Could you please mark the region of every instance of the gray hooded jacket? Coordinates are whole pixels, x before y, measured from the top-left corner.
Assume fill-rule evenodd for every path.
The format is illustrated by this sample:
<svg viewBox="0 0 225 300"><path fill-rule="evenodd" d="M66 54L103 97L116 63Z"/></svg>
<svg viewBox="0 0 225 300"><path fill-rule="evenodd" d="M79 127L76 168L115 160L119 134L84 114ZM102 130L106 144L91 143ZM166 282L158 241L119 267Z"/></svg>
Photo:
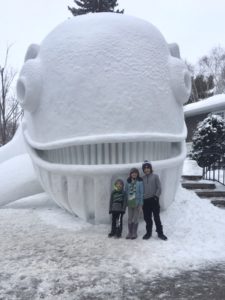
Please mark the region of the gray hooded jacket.
<svg viewBox="0 0 225 300"><path fill-rule="evenodd" d="M150 198L156 196L159 198L159 197L161 193L161 185L159 177L157 174L151 173L151 174L143 176L144 194L144 199Z"/></svg>

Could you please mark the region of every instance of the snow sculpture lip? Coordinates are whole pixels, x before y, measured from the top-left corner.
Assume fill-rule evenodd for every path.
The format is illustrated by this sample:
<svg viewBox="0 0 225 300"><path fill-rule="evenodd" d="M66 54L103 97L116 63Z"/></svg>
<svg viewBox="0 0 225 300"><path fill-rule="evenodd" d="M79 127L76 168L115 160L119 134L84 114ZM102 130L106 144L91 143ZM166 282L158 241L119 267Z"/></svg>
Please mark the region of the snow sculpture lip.
<svg viewBox="0 0 225 300"><path fill-rule="evenodd" d="M63 140L46 144L37 143L30 138L24 121L23 125L24 129L24 136L30 150L32 158L42 165L51 169L51 166L67 168L76 168L77 170L84 171L87 167L96 171L105 167L110 170L128 166L135 164L140 166L140 164L146 157L156 164L161 165L165 168L176 163L178 164L185 156L186 152L183 146L184 136L186 136L186 131L181 135L147 134L127 134L100 136L96 136ZM87 172L91 172L89 168Z"/></svg>

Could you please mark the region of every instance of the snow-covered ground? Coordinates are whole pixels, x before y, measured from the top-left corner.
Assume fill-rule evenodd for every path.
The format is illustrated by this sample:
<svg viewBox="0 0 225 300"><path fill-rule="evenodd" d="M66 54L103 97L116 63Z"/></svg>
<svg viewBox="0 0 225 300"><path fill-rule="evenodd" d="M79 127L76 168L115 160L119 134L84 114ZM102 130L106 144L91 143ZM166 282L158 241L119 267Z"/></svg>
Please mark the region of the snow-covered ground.
<svg viewBox="0 0 225 300"><path fill-rule="evenodd" d="M140 282L147 281L154 285L154 279L163 276L173 276L181 271L201 268L218 262L225 261L225 238L224 234L225 222L225 211L215 207L206 200L198 198L195 193L179 188L174 202L167 211L161 213L165 234L169 237L167 242L159 240L155 232L149 241L142 240L142 236L145 232L143 220L139 227L139 236L137 240L125 240L126 224L124 224L123 239L110 239L106 236L109 231L109 225L93 225L86 223L57 207L44 193L21 199L0 209L0 239L1 243L0 252L0 299L95 299L140 299L134 294L135 288Z"/></svg>

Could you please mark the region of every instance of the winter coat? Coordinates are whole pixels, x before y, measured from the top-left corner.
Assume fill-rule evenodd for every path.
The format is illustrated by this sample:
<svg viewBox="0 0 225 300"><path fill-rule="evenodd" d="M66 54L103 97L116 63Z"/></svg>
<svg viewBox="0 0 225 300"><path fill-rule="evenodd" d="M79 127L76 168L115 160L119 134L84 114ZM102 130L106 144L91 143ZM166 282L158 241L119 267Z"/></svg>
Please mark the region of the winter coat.
<svg viewBox="0 0 225 300"><path fill-rule="evenodd" d="M143 204L143 182L141 178L140 177L136 179L135 186L135 203L136 207L138 206L142 206ZM132 182L130 178L128 178L127 181L125 188L125 189L127 196L127 203L129 207L129 196L132 190ZM133 207L132 205L131 207Z"/></svg>
<svg viewBox="0 0 225 300"><path fill-rule="evenodd" d="M115 189L114 189L111 194L109 208L109 213L118 212L125 213L127 204L127 200L125 190L119 191Z"/></svg>
<svg viewBox="0 0 225 300"><path fill-rule="evenodd" d="M159 177L157 174L151 173L151 174L143 176L144 194L144 199L152 198L156 196L158 198L160 197L161 191L161 185Z"/></svg>

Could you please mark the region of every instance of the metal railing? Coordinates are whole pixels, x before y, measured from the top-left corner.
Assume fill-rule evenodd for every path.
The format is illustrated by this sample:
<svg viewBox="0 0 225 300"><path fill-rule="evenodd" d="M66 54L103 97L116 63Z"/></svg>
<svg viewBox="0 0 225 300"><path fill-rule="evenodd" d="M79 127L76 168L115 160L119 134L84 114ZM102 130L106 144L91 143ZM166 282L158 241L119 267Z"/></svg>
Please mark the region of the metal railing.
<svg viewBox="0 0 225 300"><path fill-rule="evenodd" d="M225 163L223 162L216 162L211 165L203 168L203 179L209 180L216 181L222 184L223 185L225 185Z"/></svg>

